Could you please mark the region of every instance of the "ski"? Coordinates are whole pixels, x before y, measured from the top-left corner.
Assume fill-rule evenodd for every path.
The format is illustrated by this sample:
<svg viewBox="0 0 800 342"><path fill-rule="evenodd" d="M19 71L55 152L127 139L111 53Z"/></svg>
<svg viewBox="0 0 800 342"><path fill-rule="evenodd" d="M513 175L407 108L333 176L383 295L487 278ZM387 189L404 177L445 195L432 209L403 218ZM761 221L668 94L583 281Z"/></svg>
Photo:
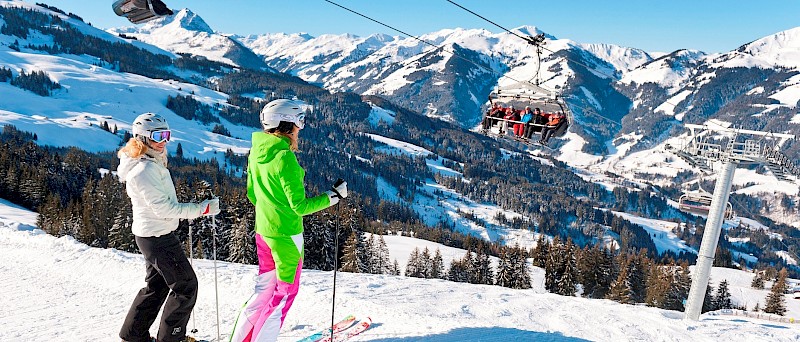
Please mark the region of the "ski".
<svg viewBox="0 0 800 342"><path fill-rule="evenodd" d="M367 317L366 319L360 321L354 326L343 331L341 331L330 336L323 337L322 339L317 340L317 342L329 342L346 341L354 337L367 330L371 325L371 318Z"/></svg>
<svg viewBox="0 0 800 342"><path fill-rule="evenodd" d="M350 327L355 320L355 315L350 315L333 325L333 332L334 334L342 331ZM331 328L326 328L298 341L299 342L312 342L317 341L327 336L331 336Z"/></svg>

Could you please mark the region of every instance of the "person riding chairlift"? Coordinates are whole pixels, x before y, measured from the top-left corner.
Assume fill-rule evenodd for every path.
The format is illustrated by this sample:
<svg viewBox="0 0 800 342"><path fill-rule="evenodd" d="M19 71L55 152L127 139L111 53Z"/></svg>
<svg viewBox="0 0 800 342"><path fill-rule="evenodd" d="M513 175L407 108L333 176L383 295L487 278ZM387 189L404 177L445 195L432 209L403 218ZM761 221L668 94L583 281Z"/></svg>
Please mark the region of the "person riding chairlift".
<svg viewBox="0 0 800 342"><path fill-rule="evenodd" d="M515 125L515 131L516 135L526 141L529 137L528 132L530 131L530 127L532 127L528 124L532 121L533 117L533 112L529 106L526 106L520 120L523 123L519 124L519 128L517 130L517 125Z"/></svg>
<svg viewBox="0 0 800 342"><path fill-rule="evenodd" d="M488 109L484 118L482 122L482 129L485 131L490 129L495 123L497 118L501 117L503 111L501 106L499 103L495 103Z"/></svg>
<svg viewBox="0 0 800 342"><path fill-rule="evenodd" d="M501 128L500 135L504 134L508 129L512 129L512 134L513 132L513 122L509 122L512 121L518 121L518 116L517 111L512 107L514 106L510 106L506 109L505 116L502 118L506 120L504 125L505 129L505 130Z"/></svg>
<svg viewBox="0 0 800 342"><path fill-rule="evenodd" d="M563 112L560 111L550 115L550 118L548 122L546 127L542 131L542 137L539 143L546 145L551 137L562 127L566 124L565 116Z"/></svg>

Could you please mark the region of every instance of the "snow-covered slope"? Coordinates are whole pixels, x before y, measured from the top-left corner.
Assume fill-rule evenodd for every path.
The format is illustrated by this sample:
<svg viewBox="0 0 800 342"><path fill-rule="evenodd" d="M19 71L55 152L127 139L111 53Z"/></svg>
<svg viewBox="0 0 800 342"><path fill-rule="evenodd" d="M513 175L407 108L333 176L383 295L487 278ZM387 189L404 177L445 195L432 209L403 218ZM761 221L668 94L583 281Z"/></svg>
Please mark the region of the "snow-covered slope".
<svg viewBox="0 0 800 342"><path fill-rule="evenodd" d="M117 34L122 33L142 41L175 53L185 53L205 57L211 60L252 69L262 69L267 68L265 63L249 49L236 40L223 34L215 32L200 16L188 9L184 8L172 15L153 20L139 27L131 27L110 29L109 31Z"/></svg>
<svg viewBox="0 0 800 342"><path fill-rule="evenodd" d="M535 268L532 272L534 289L514 290L496 286L479 285L393 276L339 273L336 285L336 317L352 313L360 317L371 316L374 325L357 340L393 341L397 340L452 341L506 341L510 340L591 341L797 341L800 337L797 325L737 316L718 316L702 315L699 322L683 320L682 313L640 306L625 305L607 300L593 300L549 294L543 288L543 271ZM118 341L116 335L134 295L143 284L143 261L140 255L89 247L69 237L56 238L34 228L35 214L0 202L0 263L4 281L0 283L3 328L0 332L1 341ZM304 270L301 289L284 324L279 341L295 341L325 326L329 322L333 285L331 272ZM238 310L251 293L257 266L217 262L220 329L223 340L229 336ZM189 328L197 328L197 338L216 339L215 281L213 263L209 260L194 260L194 266L199 279L199 296ZM727 279L734 303L754 307L756 300L762 303L768 291L749 289L752 274L734 270L715 268L712 273L712 283ZM788 299L790 306L786 317L799 317L800 313L794 299ZM414 241L388 239L393 251Z"/></svg>
<svg viewBox="0 0 800 342"><path fill-rule="evenodd" d="M122 141L121 131L128 130L135 117L144 112L153 112L163 115L168 121L174 133L174 142L167 147L173 152L179 142L186 156L207 159L211 157L222 158L225 151L229 148L238 153L245 153L249 147L249 136L254 129L226 123L232 137L211 133L211 126L184 119L165 107L167 96L192 95L198 100L207 104L225 103L227 95L194 85L173 81L152 79L138 75L122 73L98 66L99 59L88 56L51 56L26 51L18 52L11 50L6 46L0 46L0 64L12 70L43 71L64 87L51 96L43 97L0 81L0 92L3 96L0 112L0 124L12 124L22 131L37 132L39 144L57 146L74 146L93 152L116 150ZM117 126L121 134L115 135L99 128L104 121L111 127Z"/></svg>

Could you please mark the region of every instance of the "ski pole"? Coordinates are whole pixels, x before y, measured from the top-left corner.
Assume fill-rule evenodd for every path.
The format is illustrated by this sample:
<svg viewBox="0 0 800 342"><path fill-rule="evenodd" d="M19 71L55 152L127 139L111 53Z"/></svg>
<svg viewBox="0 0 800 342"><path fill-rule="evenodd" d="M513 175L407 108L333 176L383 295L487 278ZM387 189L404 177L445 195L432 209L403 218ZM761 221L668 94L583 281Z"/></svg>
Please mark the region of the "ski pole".
<svg viewBox="0 0 800 342"><path fill-rule="evenodd" d="M194 269L193 262L193 250L194 248L192 234L192 225L190 222L189 227L189 251L190 257L189 259L192 269ZM196 322L194 312L194 307L193 307L191 312L192 322L192 328L190 332L193 334L196 334L198 330L196 328Z"/></svg>
<svg viewBox="0 0 800 342"><path fill-rule="evenodd" d="M220 334L219 302L218 289L217 263L216 256L216 249L217 227L216 218L214 214L212 217L212 227L213 231L212 238L212 253L214 273L214 285L215 297L216 315L216 319L217 341L221 341ZM216 198L212 190L211 194L212 198Z"/></svg>
<svg viewBox="0 0 800 342"><path fill-rule="evenodd" d="M345 181L339 177L334 185L333 190L339 197L339 202L337 202L337 214L335 238L334 251L334 266L333 289L332 303L331 316L331 341L333 342L334 337L335 307L336 283L337 274L338 268L338 244L339 230L341 218L341 202L343 199L335 189Z"/></svg>
<svg viewBox="0 0 800 342"><path fill-rule="evenodd" d="M212 242L213 259L214 273L214 284L215 296L217 328L217 341L221 341L220 336L220 328L219 307L218 284L217 271L216 248L217 226L215 216L212 216L213 237Z"/></svg>

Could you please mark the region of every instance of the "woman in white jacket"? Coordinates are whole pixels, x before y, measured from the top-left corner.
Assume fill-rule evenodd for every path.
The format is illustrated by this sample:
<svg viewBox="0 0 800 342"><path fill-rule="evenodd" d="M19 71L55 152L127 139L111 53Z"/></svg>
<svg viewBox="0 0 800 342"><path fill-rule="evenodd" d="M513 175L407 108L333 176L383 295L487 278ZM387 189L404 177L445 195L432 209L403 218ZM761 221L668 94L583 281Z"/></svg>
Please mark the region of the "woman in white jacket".
<svg viewBox="0 0 800 342"><path fill-rule="evenodd" d="M205 215L216 215L219 211L219 200L215 198L201 203L179 203L174 185L167 167L166 145L172 135L167 122L161 116L151 113L145 113L137 117L133 124L133 136L119 152L120 164L117 172L121 181L126 183L126 191L131 200L133 212L132 230L138 247L146 262L146 286L137 293L120 331L122 341L137 342L151 342L149 331L163 304L164 308L157 336L159 342L185 341L186 327L197 297L197 278L174 232L178 227L179 219L193 219Z"/></svg>

